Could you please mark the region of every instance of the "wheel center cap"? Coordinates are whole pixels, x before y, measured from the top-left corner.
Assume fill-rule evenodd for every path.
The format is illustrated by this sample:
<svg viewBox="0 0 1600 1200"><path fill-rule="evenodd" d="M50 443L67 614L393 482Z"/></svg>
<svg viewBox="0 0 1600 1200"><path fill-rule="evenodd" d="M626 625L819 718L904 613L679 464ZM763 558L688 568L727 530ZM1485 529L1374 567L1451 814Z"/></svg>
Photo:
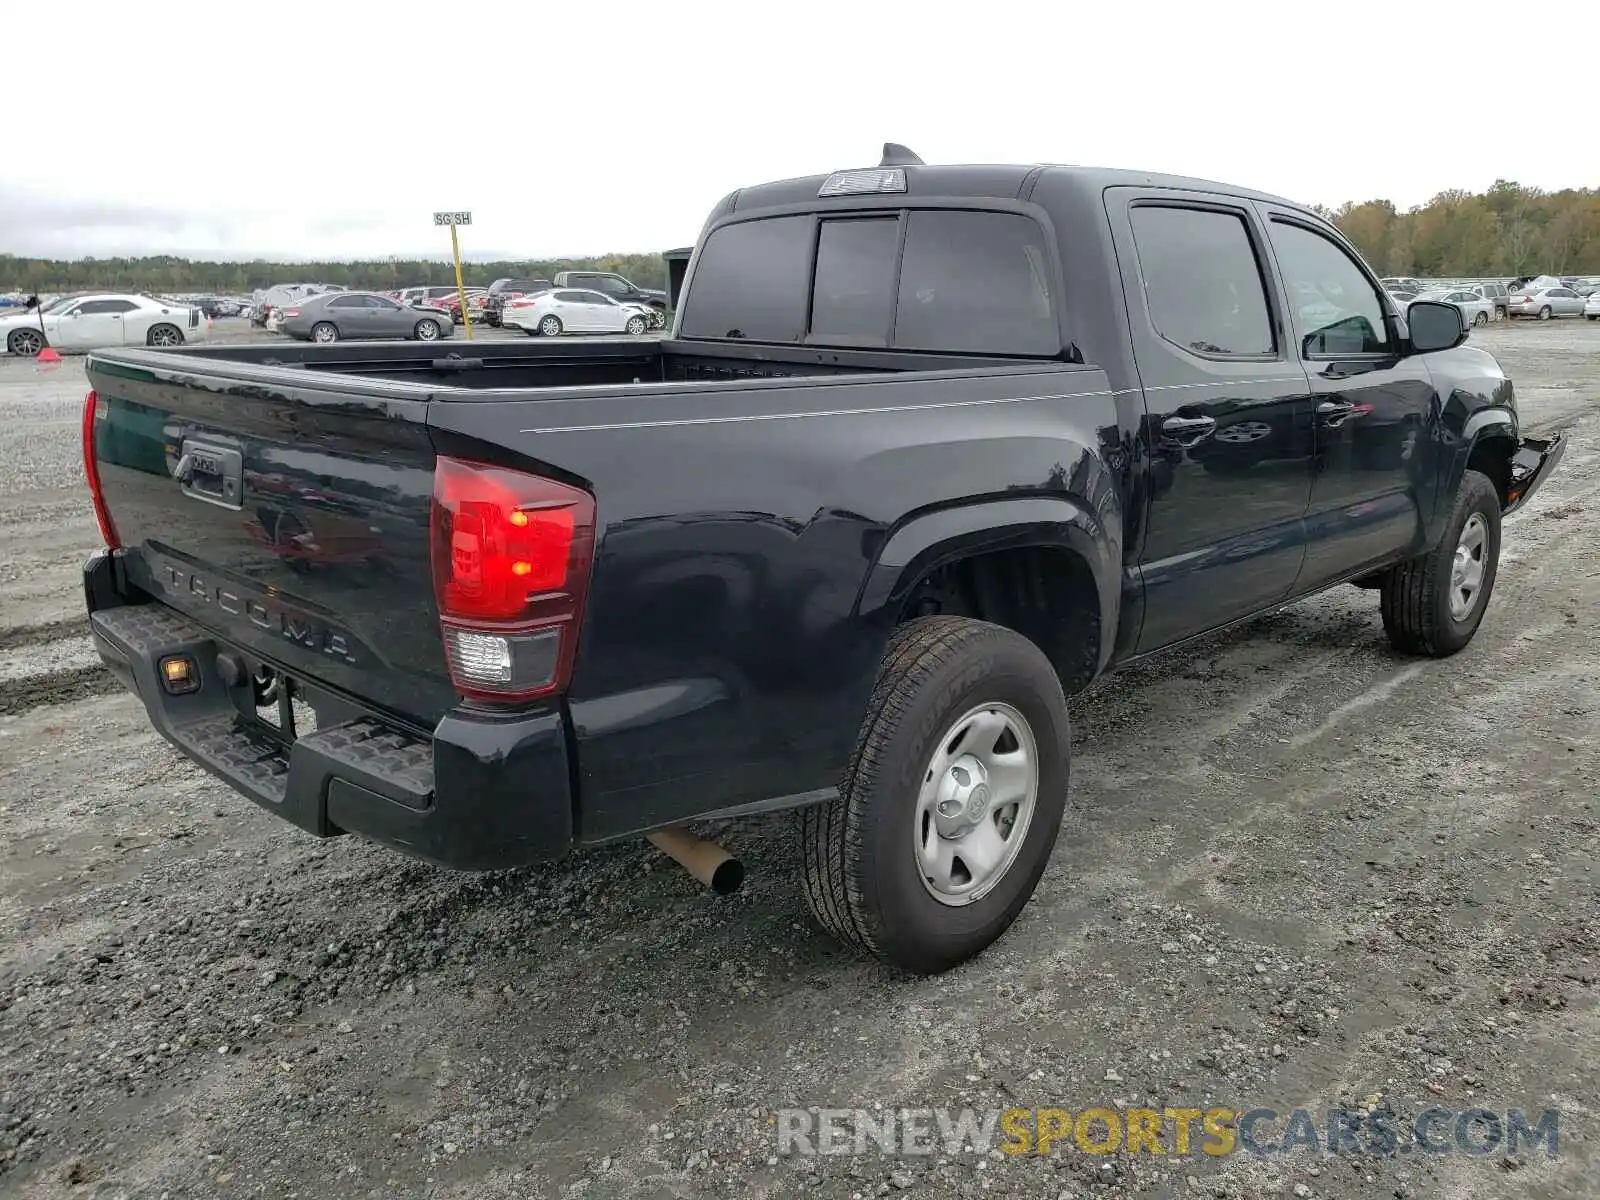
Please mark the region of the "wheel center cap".
<svg viewBox="0 0 1600 1200"><path fill-rule="evenodd" d="M982 815L989 803L989 791L986 784L980 783L972 789L967 803L966 812L969 819L974 819Z"/></svg>

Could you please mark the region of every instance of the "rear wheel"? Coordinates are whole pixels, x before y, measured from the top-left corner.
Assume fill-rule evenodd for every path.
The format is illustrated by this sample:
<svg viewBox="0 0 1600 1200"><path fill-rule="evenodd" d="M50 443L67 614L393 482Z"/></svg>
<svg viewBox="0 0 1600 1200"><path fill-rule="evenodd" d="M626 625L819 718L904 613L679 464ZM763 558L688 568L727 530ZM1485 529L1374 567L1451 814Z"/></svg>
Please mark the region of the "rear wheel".
<svg viewBox="0 0 1600 1200"><path fill-rule="evenodd" d="M1553 313L1551 306L1545 306L1539 310L1538 316L1540 320L1548 320L1552 319Z"/></svg>
<svg viewBox="0 0 1600 1200"><path fill-rule="evenodd" d="M417 339L423 341L432 341L440 338L441 330L439 323L431 319L426 318L417 322L414 332Z"/></svg>
<svg viewBox="0 0 1600 1200"><path fill-rule="evenodd" d="M23 328L12 331L7 340L7 347L12 354L22 357L35 357L46 345L43 330Z"/></svg>
<svg viewBox="0 0 1600 1200"><path fill-rule="evenodd" d="M1473 322L1474 326L1486 326L1489 322L1489 318L1487 313L1483 311L1479 311L1476 315Z"/></svg>
<svg viewBox="0 0 1600 1200"><path fill-rule="evenodd" d="M542 336L551 337L560 336L563 331L563 325L560 319L553 315L548 315L540 320L538 324L538 331Z"/></svg>
<svg viewBox="0 0 1600 1200"><path fill-rule="evenodd" d="M153 326L147 334L147 344L156 347L170 347L180 345L185 341L182 332L175 326L164 323Z"/></svg>
<svg viewBox="0 0 1600 1200"><path fill-rule="evenodd" d="M334 324L327 322L319 322L311 329L311 341L322 343L330 343L339 340L339 332Z"/></svg>
<svg viewBox="0 0 1600 1200"><path fill-rule="evenodd" d="M1032 895L1054 845L1067 797L1070 737L1066 705L1058 675L1039 647L1011 630L967 618L939 616L912 620L895 632L881 664L870 705L836 800L800 813L805 898L818 921L838 938L900 968L924 974L946 970L978 954L1005 932Z"/></svg>
<svg viewBox="0 0 1600 1200"><path fill-rule="evenodd" d="M1494 483L1480 471L1467 470L1459 486L1451 518L1440 541L1432 550L1389 571L1381 587L1382 622L1393 646L1402 652L1443 658L1464 649L1480 626L1496 578L1501 535L1501 505Z"/></svg>

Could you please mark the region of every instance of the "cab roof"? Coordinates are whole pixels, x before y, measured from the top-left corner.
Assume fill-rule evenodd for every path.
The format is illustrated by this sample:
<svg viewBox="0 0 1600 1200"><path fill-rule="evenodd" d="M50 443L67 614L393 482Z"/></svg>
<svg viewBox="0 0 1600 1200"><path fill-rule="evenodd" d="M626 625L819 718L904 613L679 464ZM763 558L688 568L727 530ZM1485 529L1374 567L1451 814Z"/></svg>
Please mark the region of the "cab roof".
<svg viewBox="0 0 1600 1200"><path fill-rule="evenodd" d="M900 170L904 172L904 189L882 193L889 204L897 198L978 198L1015 200L1026 198L1039 177L1048 173L1053 181L1087 193L1115 186L1156 187L1225 194L1309 212L1307 206L1272 194L1205 179L1134 170L1051 163L1004 165L927 165L903 146L886 144L883 159L876 167L845 168L830 174L804 176L742 188L724 199L722 214L796 205L829 206L829 198L818 195L826 184L844 171ZM860 193L841 198L859 202Z"/></svg>

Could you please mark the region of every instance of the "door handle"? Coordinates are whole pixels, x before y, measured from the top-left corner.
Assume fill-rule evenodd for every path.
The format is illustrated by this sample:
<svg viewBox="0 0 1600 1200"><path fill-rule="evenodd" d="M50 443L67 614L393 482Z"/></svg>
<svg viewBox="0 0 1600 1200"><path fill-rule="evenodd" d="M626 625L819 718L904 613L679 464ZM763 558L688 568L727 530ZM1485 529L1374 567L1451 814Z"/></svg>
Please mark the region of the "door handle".
<svg viewBox="0 0 1600 1200"><path fill-rule="evenodd" d="M1197 444L1213 432L1216 425L1215 419L1209 416L1189 417L1174 416L1164 419L1162 427L1163 431L1174 439L1180 446L1187 447Z"/></svg>
<svg viewBox="0 0 1600 1200"><path fill-rule="evenodd" d="M1323 420L1324 424L1332 428L1336 428L1344 423L1354 412L1356 407L1353 402L1343 401L1325 401L1318 404L1316 411L1318 416Z"/></svg>

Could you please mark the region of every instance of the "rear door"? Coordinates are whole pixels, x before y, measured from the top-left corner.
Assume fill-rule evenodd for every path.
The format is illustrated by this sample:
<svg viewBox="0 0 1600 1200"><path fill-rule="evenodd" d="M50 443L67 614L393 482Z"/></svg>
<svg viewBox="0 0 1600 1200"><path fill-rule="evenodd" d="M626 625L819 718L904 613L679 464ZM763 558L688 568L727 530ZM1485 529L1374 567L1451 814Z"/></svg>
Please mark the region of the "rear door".
<svg viewBox="0 0 1600 1200"><path fill-rule="evenodd" d="M1146 399L1145 449L1152 465L1147 528L1140 557L1146 593L1145 617L1137 649L1152 650L1265 608L1286 596L1300 570L1314 454L1307 378L1290 346L1260 218L1250 202L1170 189L1111 188L1106 201L1121 268L1132 342Z"/></svg>
<svg viewBox="0 0 1600 1200"><path fill-rule="evenodd" d="M1424 357L1406 354L1386 297L1373 274L1338 236L1296 212L1263 206L1274 256L1289 295L1307 298L1291 306L1292 352L1306 371L1315 405L1315 471L1307 522L1307 552L1298 590L1307 590L1354 574L1421 546L1424 512L1431 506L1438 398Z"/></svg>

